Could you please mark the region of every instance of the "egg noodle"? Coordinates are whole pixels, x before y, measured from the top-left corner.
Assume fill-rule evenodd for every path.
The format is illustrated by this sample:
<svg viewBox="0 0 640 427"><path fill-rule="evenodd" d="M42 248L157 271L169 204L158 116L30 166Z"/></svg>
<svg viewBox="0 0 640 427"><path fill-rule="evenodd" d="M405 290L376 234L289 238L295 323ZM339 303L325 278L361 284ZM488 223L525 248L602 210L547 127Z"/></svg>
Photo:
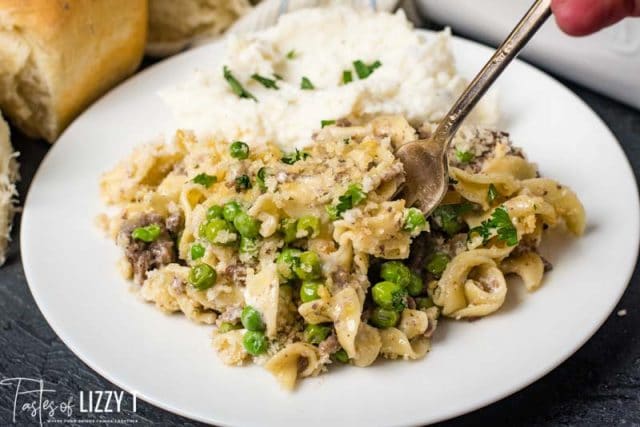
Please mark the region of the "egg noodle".
<svg viewBox="0 0 640 427"><path fill-rule="evenodd" d="M285 388L292 389L300 378L316 376L334 364L371 365L378 357L416 359L426 355L440 315L456 319L473 319L491 314L502 306L509 287L505 275L519 275L529 292L538 288L549 265L536 250L547 228L562 225L575 235L583 234L586 214L575 193L540 173L510 141L506 133L474 126L461 129L450 148L450 191L429 219L396 196L404 181L403 166L393 153L402 144L430 134L436 125L428 122L417 129L400 116L380 116L361 123L342 121L324 123L303 150L283 151L275 145L204 138L184 130L177 131L172 142L141 146L101 179L101 191L107 203L121 208L118 215L103 218L105 227L125 253L121 265L124 275L138 283L140 295L166 313L182 313L194 322L211 325L213 347L224 364L237 366L252 362L262 364Z"/></svg>

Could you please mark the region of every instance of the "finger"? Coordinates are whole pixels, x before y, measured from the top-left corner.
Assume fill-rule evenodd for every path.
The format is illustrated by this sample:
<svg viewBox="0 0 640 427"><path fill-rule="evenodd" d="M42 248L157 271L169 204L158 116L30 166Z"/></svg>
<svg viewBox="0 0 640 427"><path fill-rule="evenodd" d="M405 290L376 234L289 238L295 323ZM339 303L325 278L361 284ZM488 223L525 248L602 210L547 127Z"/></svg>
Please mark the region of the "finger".
<svg viewBox="0 0 640 427"><path fill-rule="evenodd" d="M617 22L628 16L640 16L640 0L554 0L552 3L552 9L559 27L568 34L579 36L592 33Z"/></svg>

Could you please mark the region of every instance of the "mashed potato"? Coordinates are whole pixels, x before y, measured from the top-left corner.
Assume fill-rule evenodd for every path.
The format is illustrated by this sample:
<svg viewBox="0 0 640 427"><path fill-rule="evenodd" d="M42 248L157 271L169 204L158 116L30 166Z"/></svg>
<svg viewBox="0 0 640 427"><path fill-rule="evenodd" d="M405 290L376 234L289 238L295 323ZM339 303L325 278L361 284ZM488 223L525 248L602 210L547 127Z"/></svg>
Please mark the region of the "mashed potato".
<svg viewBox="0 0 640 427"><path fill-rule="evenodd" d="M283 149L302 148L310 143L312 134L320 128L322 122L346 118L356 122L381 114L401 114L415 127L426 121L438 121L467 83L456 73L453 57L449 49L449 31L433 35L416 32L402 11L392 14L360 11L345 7L321 9L306 9L283 16L276 26L259 33L230 38L219 68L199 71L183 85L164 91L161 95L176 116L178 128L193 129L200 136L211 136L220 140L241 139L251 145L277 144ZM257 99L239 98L222 75L224 65L244 88ZM496 116L493 106L486 102L475 114L475 122L491 124ZM359 78L353 63L359 60L368 67L378 62L379 66L366 78ZM255 74L273 80L278 89L269 88L251 77ZM352 82L345 83L343 77L345 71L351 72ZM314 89L300 88L305 77Z"/></svg>

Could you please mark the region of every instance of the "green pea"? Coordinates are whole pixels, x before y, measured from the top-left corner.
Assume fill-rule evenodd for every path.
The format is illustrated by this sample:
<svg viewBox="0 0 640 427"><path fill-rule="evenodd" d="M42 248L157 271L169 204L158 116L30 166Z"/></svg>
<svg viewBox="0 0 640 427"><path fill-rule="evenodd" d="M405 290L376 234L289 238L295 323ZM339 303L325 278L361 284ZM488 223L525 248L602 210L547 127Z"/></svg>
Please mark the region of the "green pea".
<svg viewBox="0 0 640 427"><path fill-rule="evenodd" d="M240 239L239 253L243 253L248 254L252 256L256 256L258 254L260 246L258 240L249 238L242 236Z"/></svg>
<svg viewBox="0 0 640 427"><path fill-rule="evenodd" d="M331 327L322 325L314 325L310 324L305 327L304 333L304 340L312 344L319 344L327 338L331 331Z"/></svg>
<svg viewBox="0 0 640 427"><path fill-rule="evenodd" d="M263 332L253 331L247 331L243 337L243 345L246 351L251 355L256 356L265 353L268 347L268 341L266 337Z"/></svg>
<svg viewBox="0 0 640 427"><path fill-rule="evenodd" d="M434 306L433 300L429 297L418 297L420 298L415 298L416 307L419 309L424 309L429 308Z"/></svg>
<svg viewBox="0 0 640 427"><path fill-rule="evenodd" d="M205 253L205 248L201 244L197 243L193 245L192 244L190 251L191 258L192 260L196 260L203 257Z"/></svg>
<svg viewBox="0 0 640 427"><path fill-rule="evenodd" d="M252 188L251 181L248 175L245 174L240 176L235 179L235 188L237 192L239 192Z"/></svg>
<svg viewBox="0 0 640 427"><path fill-rule="evenodd" d="M399 315L396 311L389 309L381 307L377 307L372 311L369 321L375 326L379 328L387 328L395 326L399 320Z"/></svg>
<svg viewBox="0 0 640 427"><path fill-rule="evenodd" d="M223 218L223 210L222 206L216 205L212 205L214 206L209 207L206 213L206 218L209 219Z"/></svg>
<svg viewBox="0 0 640 427"><path fill-rule="evenodd" d="M205 290L211 288L215 284L217 277L216 271L209 265L205 263L200 263L191 267L188 277L188 282L195 288L200 291Z"/></svg>
<svg viewBox="0 0 640 427"><path fill-rule="evenodd" d="M230 155L234 158L242 160L243 159L247 159L249 155L249 146L245 143L241 141L234 141L230 146Z"/></svg>
<svg viewBox="0 0 640 427"><path fill-rule="evenodd" d="M398 261L389 261L381 265L380 275L382 279L395 283L403 287L407 287L409 285L411 278L411 273L409 269L405 265Z"/></svg>
<svg viewBox="0 0 640 427"><path fill-rule="evenodd" d="M331 355L332 359L342 363L348 363L349 359L348 355L345 350L341 348L341 349Z"/></svg>
<svg viewBox="0 0 640 427"><path fill-rule="evenodd" d="M276 267L279 274L282 278L286 280L290 280L295 278L295 274L294 270L295 266L299 263L299 257L302 252L300 250L293 248L284 248L276 258Z"/></svg>
<svg viewBox="0 0 640 427"><path fill-rule="evenodd" d="M416 231L421 231L425 229L427 223L424 215L420 209L414 208L409 208L406 213L404 225L402 230L408 231L412 233Z"/></svg>
<svg viewBox="0 0 640 427"><path fill-rule="evenodd" d="M319 256L315 252L311 251L307 251L302 253L299 257L299 261L298 265L294 266L294 270L297 276L298 277L303 280L315 279L320 277L321 268Z"/></svg>
<svg viewBox="0 0 640 427"><path fill-rule="evenodd" d="M276 262L284 262L290 265L294 265L298 261L299 257L302 253L302 251L296 248L284 248L276 258Z"/></svg>
<svg viewBox="0 0 640 427"><path fill-rule="evenodd" d="M423 282L420 276L412 272L410 282L407 288L408 293L412 296L417 296L421 294L423 292L424 286Z"/></svg>
<svg viewBox="0 0 640 427"><path fill-rule="evenodd" d="M241 320L242 324L247 330L252 331L265 331L265 325L262 319L262 315L256 309L251 306L245 306L242 311L241 316Z"/></svg>
<svg viewBox="0 0 640 427"><path fill-rule="evenodd" d="M131 235L134 239L143 241L149 243L155 241L159 237L161 233L161 227L157 224L151 224L149 225L135 228L132 232Z"/></svg>
<svg viewBox="0 0 640 427"><path fill-rule="evenodd" d="M241 236L249 238L254 238L258 237L259 233L260 225L260 221L252 217L245 212L239 212L235 217L233 221L234 226Z"/></svg>
<svg viewBox="0 0 640 427"><path fill-rule="evenodd" d="M434 275L437 278L441 277L442 274L446 268L451 258L446 253L440 252L436 252L429 260L426 266L427 271Z"/></svg>
<svg viewBox="0 0 640 427"><path fill-rule="evenodd" d="M230 332L230 331L240 329L240 326L234 323L228 322L222 322L218 328L218 333L221 333L219 334Z"/></svg>
<svg viewBox="0 0 640 427"><path fill-rule="evenodd" d="M226 221L224 219L216 218L206 222L201 231L203 232L205 238L212 243L223 245L232 244L236 240L232 237L235 236L235 232L232 226Z"/></svg>
<svg viewBox="0 0 640 427"><path fill-rule="evenodd" d="M258 171L256 175L256 181L258 184L261 191L266 191L267 189L266 180L267 170L265 167L261 167Z"/></svg>
<svg viewBox="0 0 640 427"><path fill-rule="evenodd" d="M298 219L296 229L296 235L311 238L317 237L320 231L320 219L317 217L308 215L310 216L304 216Z"/></svg>
<svg viewBox="0 0 640 427"><path fill-rule="evenodd" d="M407 290L399 284L387 281L382 281L373 286L372 291L372 296L375 303L381 307L398 311L402 311L406 306L406 302Z"/></svg>
<svg viewBox="0 0 640 427"><path fill-rule="evenodd" d="M284 239L285 243L290 243L296 240L297 228L297 220L292 218L286 218L281 221L280 226L281 231L284 235Z"/></svg>
<svg viewBox="0 0 640 427"><path fill-rule="evenodd" d="M300 287L300 298L302 301L304 303L319 299L318 290L322 283L315 281L303 281Z"/></svg>
<svg viewBox="0 0 640 427"><path fill-rule="evenodd" d="M232 223L236 216L243 210L241 205L235 201L231 201L224 204L223 209L223 215L224 219Z"/></svg>

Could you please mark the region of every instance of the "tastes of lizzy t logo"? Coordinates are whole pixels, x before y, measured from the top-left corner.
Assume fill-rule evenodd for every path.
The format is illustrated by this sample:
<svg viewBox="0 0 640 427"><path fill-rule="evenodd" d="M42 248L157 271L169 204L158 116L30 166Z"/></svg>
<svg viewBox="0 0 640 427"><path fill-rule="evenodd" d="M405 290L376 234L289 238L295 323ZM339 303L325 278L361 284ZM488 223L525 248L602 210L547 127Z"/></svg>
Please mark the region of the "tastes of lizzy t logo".
<svg viewBox="0 0 640 427"><path fill-rule="evenodd" d="M56 390L46 385L44 380L20 377L0 379L0 392L9 393L13 401L13 413L11 422L15 424L27 417L30 422L36 422L40 424L49 423L115 422L120 424L137 423L137 419L127 419L122 417L122 411L135 413L137 408L137 398L135 394L131 395L131 399L125 399L125 391L105 390L80 391L77 395L69 395L63 398L56 395ZM1 422L10 420L0 420Z"/></svg>

